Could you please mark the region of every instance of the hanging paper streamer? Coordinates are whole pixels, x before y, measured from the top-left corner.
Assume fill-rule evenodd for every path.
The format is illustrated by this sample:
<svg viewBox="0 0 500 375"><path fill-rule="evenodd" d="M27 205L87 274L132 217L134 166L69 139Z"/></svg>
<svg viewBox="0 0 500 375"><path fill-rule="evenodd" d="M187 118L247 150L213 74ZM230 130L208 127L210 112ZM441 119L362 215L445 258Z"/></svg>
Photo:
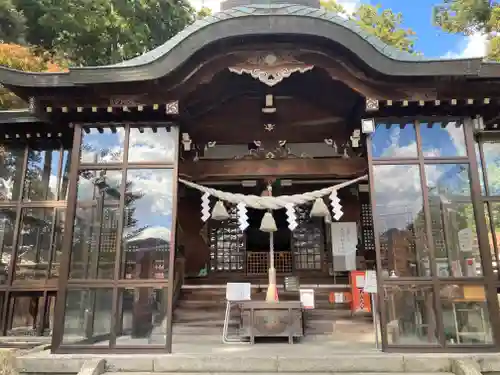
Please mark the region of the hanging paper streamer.
<svg viewBox="0 0 500 375"><path fill-rule="evenodd" d="M249 225L248 222L247 210L246 207L244 203L239 203L237 206L238 214L239 228L244 232Z"/></svg>
<svg viewBox="0 0 500 375"><path fill-rule="evenodd" d="M343 215L342 206L340 202L340 198L338 198L337 191L338 190L333 190L329 198L331 201L331 205L333 213L333 217L337 222Z"/></svg>
<svg viewBox="0 0 500 375"><path fill-rule="evenodd" d="M210 202L209 197L211 196L207 193L204 193L201 199L202 203L201 204L201 212L202 216L201 218L203 222L206 222L210 217Z"/></svg>
<svg viewBox="0 0 500 375"><path fill-rule="evenodd" d="M293 231L295 228L296 230L297 225L295 209L293 205L294 204L287 204L286 207L287 220L288 224L288 228Z"/></svg>

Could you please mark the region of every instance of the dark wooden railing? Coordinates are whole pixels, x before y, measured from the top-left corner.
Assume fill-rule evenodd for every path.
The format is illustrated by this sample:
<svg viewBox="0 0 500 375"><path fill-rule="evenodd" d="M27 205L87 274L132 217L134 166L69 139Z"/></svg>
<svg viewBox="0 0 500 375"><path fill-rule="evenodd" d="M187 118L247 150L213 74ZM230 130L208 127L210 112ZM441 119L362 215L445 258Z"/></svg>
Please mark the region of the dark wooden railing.
<svg viewBox="0 0 500 375"><path fill-rule="evenodd" d="M174 277L173 300L173 307L175 308L177 302L180 296L183 283L184 283L185 271L185 258L180 257L175 260L174 273Z"/></svg>

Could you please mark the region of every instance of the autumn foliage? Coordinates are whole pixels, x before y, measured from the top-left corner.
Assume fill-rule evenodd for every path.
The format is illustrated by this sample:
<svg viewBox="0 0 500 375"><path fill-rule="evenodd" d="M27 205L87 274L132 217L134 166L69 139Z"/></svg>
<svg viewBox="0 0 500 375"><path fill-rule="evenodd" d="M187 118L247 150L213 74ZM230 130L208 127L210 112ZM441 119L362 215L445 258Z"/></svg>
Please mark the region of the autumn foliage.
<svg viewBox="0 0 500 375"><path fill-rule="evenodd" d="M4 66L13 69L29 72L61 72L67 70L67 63L62 59L56 59L49 54L28 47L15 44L10 44L0 43L0 66ZM26 103L5 87L0 86L0 109L18 109L27 107Z"/></svg>

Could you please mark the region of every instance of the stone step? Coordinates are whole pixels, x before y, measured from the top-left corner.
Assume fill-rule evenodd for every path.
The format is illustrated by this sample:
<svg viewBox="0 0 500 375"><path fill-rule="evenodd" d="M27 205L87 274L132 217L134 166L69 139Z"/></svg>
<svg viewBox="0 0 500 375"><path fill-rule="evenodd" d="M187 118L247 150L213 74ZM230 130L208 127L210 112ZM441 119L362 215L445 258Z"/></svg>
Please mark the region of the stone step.
<svg viewBox="0 0 500 375"><path fill-rule="evenodd" d="M380 372L364 372L360 373L354 372L346 372L342 373L336 372L308 372L308 375L334 375L338 374L361 375L406 375L409 373L400 373L396 372L392 373ZM106 372L102 375L172 375L179 374L178 372ZM198 375L202 374L211 375L239 375L248 374L248 372L182 372L183 375ZM435 373L410 373L413 375L454 375L451 373L443 372ZM279 372L280 375L297 375L297 372ZM279 373L277 372L259 372L260 375L269 375Z"/></svg>

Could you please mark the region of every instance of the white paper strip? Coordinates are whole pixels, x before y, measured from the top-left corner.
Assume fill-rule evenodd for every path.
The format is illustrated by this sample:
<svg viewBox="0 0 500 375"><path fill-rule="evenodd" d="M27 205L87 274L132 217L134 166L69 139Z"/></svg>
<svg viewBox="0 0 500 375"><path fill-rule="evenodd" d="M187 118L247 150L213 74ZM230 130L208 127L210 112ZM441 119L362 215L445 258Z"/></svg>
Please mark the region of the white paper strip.
<svg viewBox="0 0 500 375"><path fill-rule="evenodd" d="M206 222L210 217L210 202L209 197L211 196L207 193L206 193L202 196L201 201L202 201L201 206L201 212L202 216L201 218L203 222Z"/></svg>
<svg viewBox="0 0 500 375"><path fill-rule="evenodd" d="M240 203L237 205L239 228L244 232L249 225L248 222L247 210L246 207L244 203Z"/></svg>
<svg viewBox="0 0 500 375"><path fill-rule="evenodd" d="M340 198L338 198L337 192L335 189L330 195L329 200L330 198L333 215L333 217L337 222L343 215L342 206L340 202Z"/></svg>
<svg viewBox="0 0 500 375"><path fill-rule="evenodd" d="M293 205L294 204L290 204L286 205L286 212L287 216L288 228L293 231L295 228L296 230L297 225L295 209Z"/></svg>

